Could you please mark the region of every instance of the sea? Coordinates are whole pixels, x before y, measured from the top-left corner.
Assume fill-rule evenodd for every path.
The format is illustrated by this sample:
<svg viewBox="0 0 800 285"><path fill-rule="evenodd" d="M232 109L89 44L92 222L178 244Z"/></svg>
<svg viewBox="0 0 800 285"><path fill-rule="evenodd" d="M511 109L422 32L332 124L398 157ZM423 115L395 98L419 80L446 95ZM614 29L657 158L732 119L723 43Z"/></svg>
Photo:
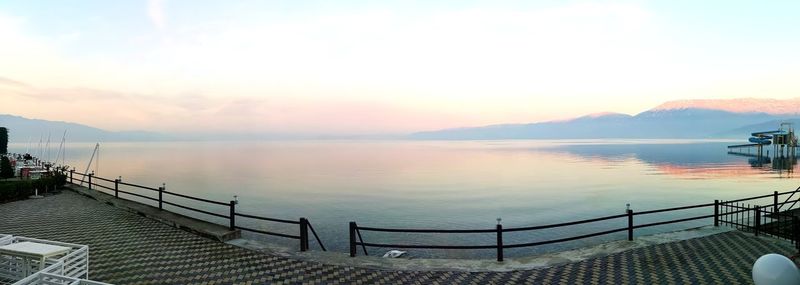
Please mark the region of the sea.
<svg viewBox="0 0 800 285"><path fill-rule="evenodd" d="M157 188L162 185L169 191L227 203L236 198L238 213L293 220L306 216L328 251L349 252L348 225L351 221L362 227L432 229L494 229L498 223L507 228L552 224L626 213L626 209L637 211L701 204L793 190L800 185L795 177L796 159L776 156L772 147L766 147L763 158L744 150L732 154L726 146L743 142L716 140L501 140L467 141L369 140L301 140L297 141L100 142L99 153L92 158L95 143L68 143L61 157L57 148L15 143L10 144L10 152L30 154L73 167L77 172L94 171L96 176ZM445 234L364 232L361 238L370 243L448 245L492 245L497 241L494 233L461 233ZM626 218L551 229L504 233L504 244L526 243L565 238L628 226ZM602 236L566 242L506 250L506 257L527 256L588 246L627 238L625 231ZM494 258L495 250L440 250L408 249L408 256L418 258ZM637 216L635 224L713 214L713 207ZM640 236L687 229L712 224L711 218L635 230L634 236ZM240 218L236 224L256 229L297 235L298 226ZM244 237L292 250L299 246L295 240L245 232ZM229 207L207 204L168 195L168 201L226 215ZM225 225L227 220L167 205L169 210ZM153 191L122 187L127 190L157 198ZM370 255L381 255L390 248L367 248ZM121 197L154 205L151 201L128 195ZM311 240L312 251L320 248L316 241Z"/></svg>

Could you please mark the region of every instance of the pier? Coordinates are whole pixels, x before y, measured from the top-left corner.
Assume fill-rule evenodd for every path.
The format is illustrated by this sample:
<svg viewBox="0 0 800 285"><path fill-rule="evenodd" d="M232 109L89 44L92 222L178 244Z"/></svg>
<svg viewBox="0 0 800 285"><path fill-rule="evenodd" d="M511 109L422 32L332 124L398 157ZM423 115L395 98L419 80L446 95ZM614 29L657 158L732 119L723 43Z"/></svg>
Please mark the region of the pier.
<svg viewBox="0 0 800 285"><path fill-rule="evenodd" d="M772 163L772 169L792 171L797 162L797 139L795 132L791 123L781 123L779 130L753 132L748 140L750 143L731 145L727 146L728 150L728 154L749 157L751 158L750 164L757 167Z"/></svg>

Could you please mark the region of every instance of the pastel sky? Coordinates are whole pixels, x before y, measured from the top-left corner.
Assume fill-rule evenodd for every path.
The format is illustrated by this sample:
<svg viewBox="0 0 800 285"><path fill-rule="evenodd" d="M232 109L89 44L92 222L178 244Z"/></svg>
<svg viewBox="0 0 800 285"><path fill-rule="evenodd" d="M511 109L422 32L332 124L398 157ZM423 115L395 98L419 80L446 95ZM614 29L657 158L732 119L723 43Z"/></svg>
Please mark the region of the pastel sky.
<svg viewBox="0 0 800 285"><path fill-rule="evenodd" d="M72 121L112 130L147 130L184 133L200 132L320 134L391 134L453 127L554 120L607 111L635 114L669 100L736 97L779 98L800 97L800 16L800 1L339 1L202 1L194 0L106 1L18 1L0 1L0 112L42 119Z"/></svg>

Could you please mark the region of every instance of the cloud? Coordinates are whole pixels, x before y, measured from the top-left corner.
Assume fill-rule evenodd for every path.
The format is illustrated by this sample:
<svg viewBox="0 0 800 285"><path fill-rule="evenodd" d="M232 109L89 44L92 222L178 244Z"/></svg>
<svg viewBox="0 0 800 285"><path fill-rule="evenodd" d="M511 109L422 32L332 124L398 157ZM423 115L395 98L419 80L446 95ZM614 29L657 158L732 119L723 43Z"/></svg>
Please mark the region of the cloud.
<svg viewBox="0 0 800 285"><path fill-rule="evenodd" d="M164 4L165 0L149 0L147 3L147 14L153 24L159 31L163 31L166 27L166 16L164 8Z"/></svg>
<svg viewBox="0 0 800 285"><path fill-rule="evenodd" d="M218 19L204 17L169 17L167 7L196 4L149 0L140 4L140 20L151 22L128 32L113 34L115 38L99 37L95 27L55 36L33 33L38 30L23 18L0 15L0 44L0 57L0 76L14 76L0 79L1 97L0 111L32 117L76 121L109 129L147 129L163 131L219 130L344 133L399 132L500 123L537 121L571 117L598 111L596 107L633 114L694 87L696 98L744 93L762 94L793 93L800 88L794 76L778 77L779 72L753 76L752 70L704 63L690 49L677 47L663 28L663 19L642 5L598 2L551 5L538 9L485 5L454 8L419 13L370 5L363 8L322 10L312 13L287 13L279 8L259 10L255 13L214 13ZM714 86L698 89L722 79L752 83L749 89L725 82L726 91ZM98 43L120 42L124 49ZM761 92L765 86L774 86L776 92ZM793 60L782 63L797 70ZM769 78L773 81L755 82L754 78ZM762 69L775 69L767 64Z"/></svg>
<svg viewBox="0 0 800 285"><path fill-rule="evenodd" d="M0 78L0 98L11 98L0 103L0 112L34 118L75 122L110 130L142 130L175 133L201 133L242 134L275 133L298 134L385 134L414 131L431 127L440 128L466 122L468 118L455 116L453 122L442 118L454 117L438 111L421 111L386 103L342 98L336 99L296 98L287 97L265 98L242 96L212 97L197 93L185 93L177 95L163 96L80 87L70 88L41 88L7 78ZM28 86L23 90L3 88L5 83Z"/></svg>
<svg viewBox="0 0 800 285"><path fill-rule="evenodd" d="M0 77L0 85L3 85L15 87L20 87L27 88L28 86L27 84L20 81L18 81L3 77Z"/></svg>

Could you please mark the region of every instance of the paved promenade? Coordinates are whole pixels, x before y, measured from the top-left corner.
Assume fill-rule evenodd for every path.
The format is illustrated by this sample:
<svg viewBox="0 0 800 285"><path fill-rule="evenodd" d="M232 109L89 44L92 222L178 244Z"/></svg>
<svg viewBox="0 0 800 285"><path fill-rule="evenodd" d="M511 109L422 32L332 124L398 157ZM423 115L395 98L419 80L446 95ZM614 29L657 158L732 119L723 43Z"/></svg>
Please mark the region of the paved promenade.
<svg viewBox="0 0 800 285"><path fill-rule="evenodd" d="M39 199L0 204L0 233L90 245L90 279L117 284L752 284L750 277L752 263L760 256L767 253L791 254L792 246L787 243L755 237L735 231L694 239L646 247L572 263L539 269L504 272L414 271L387 270L331 265L290 259L252 251L207 239L96 201L66 190L61 194Z"/></svg>

